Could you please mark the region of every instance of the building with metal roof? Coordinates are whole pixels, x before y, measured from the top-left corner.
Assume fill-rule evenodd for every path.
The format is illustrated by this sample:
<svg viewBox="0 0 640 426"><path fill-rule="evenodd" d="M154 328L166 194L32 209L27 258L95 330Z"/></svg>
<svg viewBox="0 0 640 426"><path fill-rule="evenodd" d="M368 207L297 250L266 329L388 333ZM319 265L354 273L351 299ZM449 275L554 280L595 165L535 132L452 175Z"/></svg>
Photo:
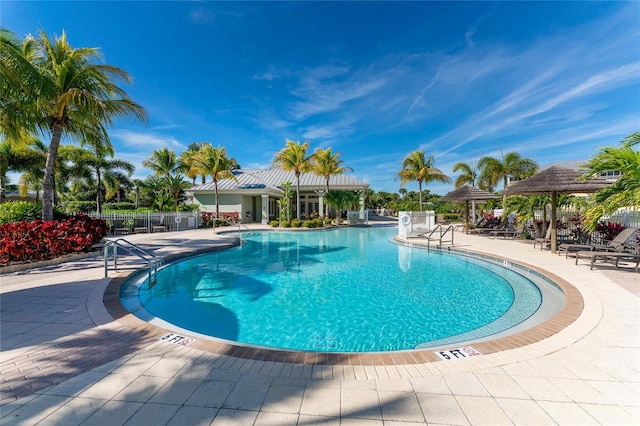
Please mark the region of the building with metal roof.
<svg viewBox="0 0 640 426"><path fill-rule="evenodd" d="M227 179L218 181L219 208L220 212L238 212L244 221L259 222L265 224L278 217L277 201L285 195L281 185L286 182L291 182L291 188L295 193L296 185L296 179L294 171L286 171L278 166L266 169L240 169L232 171L237 180ZM323 177L310 173L304 173L300 177L301 216L309 216L316 212L321 215L324 205L324 194L326 190L326 181ZM199 204L201 211L215 211L215 187L213 182L193 186L189 191L193 194L194 201ZM349 176L341 175L331 176L330 183L330 189L337 189L361 192L361 209L364 209L364 190L368 188L369 184ZM292 208L295 217L296 204L294 200Z"/></svg>

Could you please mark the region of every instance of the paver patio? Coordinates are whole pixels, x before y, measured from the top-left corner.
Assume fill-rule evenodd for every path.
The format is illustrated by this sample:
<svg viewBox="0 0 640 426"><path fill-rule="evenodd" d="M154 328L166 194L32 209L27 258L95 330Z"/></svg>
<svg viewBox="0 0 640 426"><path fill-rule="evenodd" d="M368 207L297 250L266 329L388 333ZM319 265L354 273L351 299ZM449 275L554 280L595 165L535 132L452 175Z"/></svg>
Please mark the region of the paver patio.
<svg viewBox="0 0 640 426"><path fill-rule="evenodd" d="M86 259L0 276L1 359L0 424L84 424L88 425L229 424L267 425L318 424L388 425L431 424L576 424L631 425L640 423L640 274L627 270L599 267L590 272L588 264L575 266L572 259L533 249L528 242L490 239L455 232L456 247L500 255L543 268L576 286L584 300L584 308L577 320L554 336L520 348L456 360L412 364L370 365L308 365L241 358L161 341L145 329L112 318L102 300L111 278L104 279L104 265L100 258ZM131 235L131 240L165 256L229 243L229 237L214 236L210 229L161 234Z"/></svg>

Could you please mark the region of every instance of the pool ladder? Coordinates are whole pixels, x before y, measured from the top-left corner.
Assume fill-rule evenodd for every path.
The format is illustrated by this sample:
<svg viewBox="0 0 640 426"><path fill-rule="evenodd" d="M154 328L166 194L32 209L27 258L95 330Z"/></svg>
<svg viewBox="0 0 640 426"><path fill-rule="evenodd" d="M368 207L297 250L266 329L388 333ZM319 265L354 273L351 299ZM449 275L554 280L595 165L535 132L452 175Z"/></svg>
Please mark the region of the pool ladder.
<svg viewBox="0 0 640 426"><path fill-rule="evenodd" d="M449 225L444 231L442 225L438 224L428 234L424 234L427 240L427 246L429 247L431 241L438 241L438 248L442 248L443 242L450 242L453 247L454 243L454 229L453 225ZM450 239L445 240L445 236L450 232ZM438 231L438 233L434 238L434 234Z"/></svg>
<svg viewBox="0 0 640 426"><path fill-rule="evenodd" d="M123 238L119 238L114 240L108 240L104 246L104 265L105 278L108 277L109 261L109 248L112 247L113 266L116 271L118 268L118 250L119 248L130 254L138 257L147 263L149 288L153 287L156 282L156 280L158 261L157 257L148 251L133 243Z"/></svg>

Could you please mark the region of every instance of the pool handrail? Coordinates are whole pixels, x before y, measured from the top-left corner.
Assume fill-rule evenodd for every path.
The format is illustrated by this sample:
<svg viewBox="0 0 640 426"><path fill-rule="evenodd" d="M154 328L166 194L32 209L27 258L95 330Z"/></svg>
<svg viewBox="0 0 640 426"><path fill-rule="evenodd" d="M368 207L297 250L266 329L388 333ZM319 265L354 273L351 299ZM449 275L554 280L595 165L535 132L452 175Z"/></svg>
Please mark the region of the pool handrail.
<svg viewBox="0 0 640 426"><path fill-rule="evenodd" d="M118 260L117 249L121 248L128 253L136 256L143 260L147 263L149 283L149 289L156 283L157 267L158 261L156 256L148 251L137 245L123 238L119 238L114 240L107 240L104 247L105 278L108 278L109 256L109 247L113 247L113 259L114 269L118 270L117 258Z"/></svg>

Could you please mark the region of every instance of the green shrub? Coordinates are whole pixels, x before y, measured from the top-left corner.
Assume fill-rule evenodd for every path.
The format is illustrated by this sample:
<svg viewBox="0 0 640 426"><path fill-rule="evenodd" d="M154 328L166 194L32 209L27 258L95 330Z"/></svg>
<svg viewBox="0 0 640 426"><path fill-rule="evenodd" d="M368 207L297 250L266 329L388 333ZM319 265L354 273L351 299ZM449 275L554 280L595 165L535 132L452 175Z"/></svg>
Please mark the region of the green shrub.
<svg viewBox="0 0 640 426"><path fill-rule="evenodd" d="M277 220L271 220L270 222L270 226L274 227L278 227L280 224L281 223Z"/></svg>
<svg viewBox="0 0 640 426"><path fill-rule="evenodd" d="M102 206L103 210L115 210L119 211L126 210L134 210L135 206L135 204L130 202L122 202L118 203L116 202L114 203L104 203Z"/></svg>
<svg viewBox="0 0 640 426"><path fill-rule="evenodd" d="M285 228L289 228L290 226L290 222L285 220L280 222L281 226Z"/></svg>
<svg viewBox="0 0 640 426"><path fill-rule="evenodd" d="M4 203L0 203L0 224L24 221L31 222L40 219L42 216L42 204L28 201L9 201ZM65 219L69 216L56 207L54 207L54 219Z"/></svg>
<svg viewBox="0 0 640 426"><path fill-rule="evenodd" d="M332 222L332 219L328 218L324 219L324 225L326 226L330 226Z"/></svg>
<svg viewBox="0 0 640 426"><path fill-rule="evenodd" d="M461 218L459 214L453 213L445 213L443 214L443 218L445 221L452 222L456 222L461 220Z"/></svg>
<svg viewBox="0 0 640 426"><path fill-rule="evenodd" d="M65 210L70 213L77 212L93 212L97 211L97 205L95 201L70 201L65 204Z"/></svg>
<svg viewBox="0 0 640 426"><path fill-rule="evenodd" d="M302 225L301 221L297 219L292 219L291 222L291 227L298 228Z"/></svg>
<svg viewBox="0 0 640 426"><path fill-rule="evenodd" d="M323 223L322 219L318 218L314 218L313 220L312 218L313 227L320 227L324 224Z"/></svg>
<svg viewBox="0 0 640 426"><path fill-rule="evenodd" d="M312 220L308 220L304 221L304 224L303 224L305 228L310 228L314 227L314 224Z"/></svg>

